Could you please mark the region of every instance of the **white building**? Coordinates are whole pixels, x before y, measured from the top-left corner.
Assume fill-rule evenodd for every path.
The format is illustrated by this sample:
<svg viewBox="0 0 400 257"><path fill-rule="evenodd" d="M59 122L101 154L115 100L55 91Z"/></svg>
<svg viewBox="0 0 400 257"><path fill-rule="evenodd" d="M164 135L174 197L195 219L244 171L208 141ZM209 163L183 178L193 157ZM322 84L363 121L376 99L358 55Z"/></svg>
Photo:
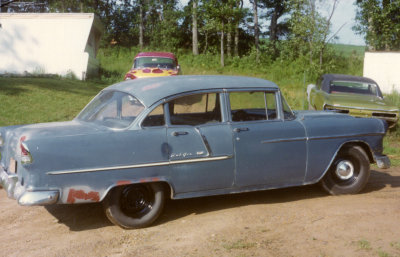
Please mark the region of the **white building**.
<svg viewBox="0 0 400 257"><path fill-rule="evenodd" d="M58 74L63 76L73 73L78 79L84 79L88 76L98 73L99 63L96 57L100 39L103 31L103 27L99 19L93 13L0 13L0 74L10 73L15 74L31 73L36 74Z"/></svg>
<svg viewBox="0 0 400 257"><path fill-rule="evenodd" d="M372 79L376 81L379 85L383 93L390 93L395 90L400 93L400 52L365 52L364 62L364 66L363 75Z"/></svg>

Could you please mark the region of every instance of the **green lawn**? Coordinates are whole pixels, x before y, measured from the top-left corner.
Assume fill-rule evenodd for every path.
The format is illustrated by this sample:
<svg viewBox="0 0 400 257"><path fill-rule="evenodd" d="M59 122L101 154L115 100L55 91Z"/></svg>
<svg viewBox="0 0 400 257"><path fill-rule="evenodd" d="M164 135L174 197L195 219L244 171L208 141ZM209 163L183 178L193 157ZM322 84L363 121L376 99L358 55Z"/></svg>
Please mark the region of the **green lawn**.
<svg viewBox="0 0 400 257"><path fill-rule="evenodd" d="M73 119L79 112L89 101L93 97L103 88L107 85L103 83L91 82L84 82L71 80L52 78L8 78L0 77L0 126L36 123L40 122L63 121Z"/></svg>

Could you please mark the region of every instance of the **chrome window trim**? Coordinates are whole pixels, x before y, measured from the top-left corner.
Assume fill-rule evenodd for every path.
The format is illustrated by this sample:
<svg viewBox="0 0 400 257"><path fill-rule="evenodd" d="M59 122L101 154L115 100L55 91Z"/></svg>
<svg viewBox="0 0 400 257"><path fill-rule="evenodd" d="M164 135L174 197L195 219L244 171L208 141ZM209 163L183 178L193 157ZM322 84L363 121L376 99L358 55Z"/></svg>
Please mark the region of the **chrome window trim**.
<svg viewBox="0 0 400 257"><path fill-rule="evenodd" d="M72 170L68 170L52 171L45 173L48 175L59 175L66 174L81 173L92 172L105 171L125 169L139 168L150 167L161 166L165 166L177 164L200 162L215 161L229 159L233 157L232 155L225 155L223 156L207 157L201 158L197 158L178 160L159 162L147 163L131 165L119 166L106 167L100 168L82 169Z"/></svg>

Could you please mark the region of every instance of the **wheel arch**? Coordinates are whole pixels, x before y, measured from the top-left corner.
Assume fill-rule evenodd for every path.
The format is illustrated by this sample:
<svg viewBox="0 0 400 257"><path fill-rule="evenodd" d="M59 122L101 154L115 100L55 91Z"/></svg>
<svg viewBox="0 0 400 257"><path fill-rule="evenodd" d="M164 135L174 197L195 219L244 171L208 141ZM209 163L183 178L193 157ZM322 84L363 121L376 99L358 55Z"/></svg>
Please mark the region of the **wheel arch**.
<svg viewBox="0 0 400 257"><path fill-rule="evenodd" d="M104 192L100 200L101 201L105 200L112 190L116 189L114 188L122 187L130 185L146 184L153 183L157 183L162 185L165 191L165 195L169 197L169 199L173 199L174 193L174 189L172 185L168 181L164 179L160 179L158 180L153 179L150 181L122 181L118 181L109 186Z"/></svg>
<svg viewBox="0 0 400 257"><path fill-rule="evenodd" d="M334 161L342 149L349 147L356 146L360 147L364 151L368 158L370 163L374 163L375 161L373 155L372 150L367 142L360 140L350 140L352 141L348 141L344 142L339 146L328 165L322 174L319 178L319 179L314 182L315 183L321 181L328 171L334 162Z"/></svg>
<svg viewBox="0 0 400 257"><path fill-rule="evenodd" d="M368 144L363 141L351 141L343 143L336 153L325 173L319 181L319 183L323 189L331 195L350 194L359 193L365 186L368 181L370 175L371 151ZM338 156L346 156L344 159L338 158Z"/></svg>
<svg viewBox="0 0 400 257"><path fill-rule="evenodd" d="M364 151L368 157L370 163L374 163L375 161L374 159L372 150L368 143L367 143L364 141L350 141L352 142L347 142L342 145L339 150L336 154L335 157L340 151L341 150L346 147L357 146L361 147Z"/></svg>

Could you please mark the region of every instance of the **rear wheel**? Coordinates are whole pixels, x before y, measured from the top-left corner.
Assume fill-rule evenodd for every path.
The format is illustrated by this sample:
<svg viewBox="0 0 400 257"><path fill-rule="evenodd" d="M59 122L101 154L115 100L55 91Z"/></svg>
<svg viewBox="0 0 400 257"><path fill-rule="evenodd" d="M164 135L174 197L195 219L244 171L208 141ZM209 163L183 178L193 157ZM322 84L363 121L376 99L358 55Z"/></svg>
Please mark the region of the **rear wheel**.
<svg viewBox="0 0 400 257"><path fill-rule="evenodd" d="M156 183L149 183L147 184L138 184L114 188L109 194L103 203L104 205L106 215L111 222L124 228L140 228L148 226L154 222L161 213L165 202L165 194L162 184Z"/></svg>
<svg viewBox="0 0 400 257"><path fill-rule="evenodd" d="M358 146L352 146L344 148L340 151L328 171L322 179L321 182L322 187L329 193L333 195L348 194L354 194L360 192L365 186L368 181L370 173L370 166L368 157L363 149Z"/></svg>

